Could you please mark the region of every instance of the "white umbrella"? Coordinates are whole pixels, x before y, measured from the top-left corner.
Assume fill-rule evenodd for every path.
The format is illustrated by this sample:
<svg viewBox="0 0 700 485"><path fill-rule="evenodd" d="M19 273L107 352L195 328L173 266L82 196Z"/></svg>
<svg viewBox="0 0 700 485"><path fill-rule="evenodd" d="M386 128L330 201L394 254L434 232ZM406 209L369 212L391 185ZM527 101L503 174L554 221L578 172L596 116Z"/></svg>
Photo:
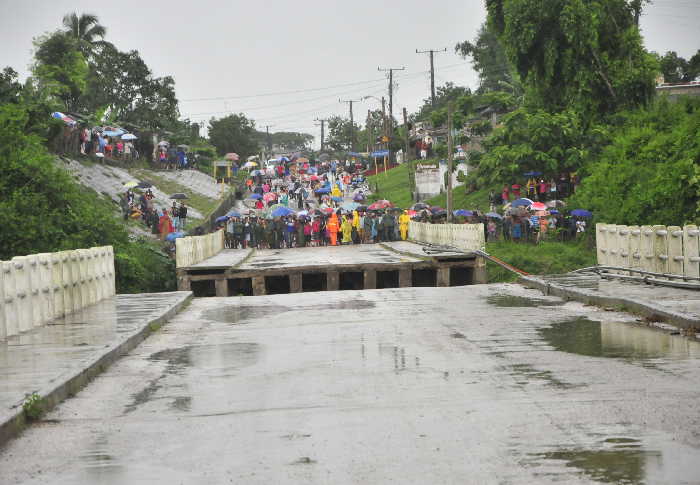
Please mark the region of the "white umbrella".
<svg viewBox="0 0 700 485"><path fill-rule="evenodd" d="M169 146L169 142L165 141L161 141L157 144L160 146Z"/></svg>
<svg viewBox="0 0 700 485"><path fill-rule="evenodd" d="M123 134L121 137L122 140L134 140L138 138L134 135L130 133L125 133L127 134Z"/></svg>

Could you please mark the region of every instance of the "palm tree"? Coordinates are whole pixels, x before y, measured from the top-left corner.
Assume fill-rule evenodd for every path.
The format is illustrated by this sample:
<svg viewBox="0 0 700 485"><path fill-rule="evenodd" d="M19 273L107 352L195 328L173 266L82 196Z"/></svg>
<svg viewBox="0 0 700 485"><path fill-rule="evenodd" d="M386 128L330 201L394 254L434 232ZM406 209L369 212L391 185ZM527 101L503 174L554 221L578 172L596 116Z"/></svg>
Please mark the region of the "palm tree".
<svg viewBox="0 0 700 485"><path fill-rule="evenodd" d="M63 24L66 28L66 32L78 42L78 46L82 53L87 57L91 56L94 52L95 48L107 44L103 39L106 33L106 28L98 23L98 19L96 15L92 14L81 14L80 16L75 12L70 14L65 15L63 19Z"/></svg>

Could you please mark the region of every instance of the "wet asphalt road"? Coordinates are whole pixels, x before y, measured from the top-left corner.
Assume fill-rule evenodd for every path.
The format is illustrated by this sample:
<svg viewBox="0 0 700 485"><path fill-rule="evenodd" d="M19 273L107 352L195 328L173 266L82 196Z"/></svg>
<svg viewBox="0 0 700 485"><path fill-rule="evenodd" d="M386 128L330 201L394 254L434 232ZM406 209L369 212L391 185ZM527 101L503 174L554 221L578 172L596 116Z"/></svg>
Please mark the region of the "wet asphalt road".
<svg viewBox="0 0 700 485"><path fill-rule="evenodd" d="M456 288L420 288L292 294L261 297L196 299L190 307L79 393L0 451L0 483L65 484L275 484L298 483L416 484L645 483L700 483L700 344L636 325L633 317L568 303L513 285L484 285Z"/></svg>

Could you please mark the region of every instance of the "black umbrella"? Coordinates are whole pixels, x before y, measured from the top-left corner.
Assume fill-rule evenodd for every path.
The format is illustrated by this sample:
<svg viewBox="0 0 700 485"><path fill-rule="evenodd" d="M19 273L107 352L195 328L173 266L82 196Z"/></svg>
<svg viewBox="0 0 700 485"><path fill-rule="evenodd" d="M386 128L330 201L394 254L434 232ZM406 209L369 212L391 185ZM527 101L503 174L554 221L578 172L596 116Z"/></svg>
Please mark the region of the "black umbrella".
<svg viewBox="0 0 700 485"><path fill-rule="evenodd" d="M150 182L146 181L140 181L136 187L144 189L146 189L150 188L154 186L155 185Z"/></svg>
<svg viewBox="0 0 700 485"><path fill-rule="evenodd" d="M356 209L358 212L362 212L367 211L367 206L365 205L361 205L356 208Z"/></svg>
<svg viewBox="0 0 700 485"><path fill-rule="evenodd" d="M431 207L427 204L423 203L417 203L413 205L412 210L416 210L417 211L430 208Z"/></svg>
<svg viewBox="0 0 700 485"><path fill-rule="evenodd" d="M186 194L182 193L176 193L172 195L171 194L170 199L188 199L188 197Z"/></svg>

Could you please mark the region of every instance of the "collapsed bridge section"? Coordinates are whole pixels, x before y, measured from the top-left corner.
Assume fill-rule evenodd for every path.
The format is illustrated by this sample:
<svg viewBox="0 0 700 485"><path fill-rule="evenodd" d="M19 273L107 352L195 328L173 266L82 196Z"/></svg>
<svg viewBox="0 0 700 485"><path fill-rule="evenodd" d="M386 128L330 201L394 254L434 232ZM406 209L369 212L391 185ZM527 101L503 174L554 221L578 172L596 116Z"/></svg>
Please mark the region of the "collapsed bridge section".
<svg viewBox="0 0 700 485"><path fill-rule="evenodd" d="M222 250L217 254L199 263L178 268L178 285L180 290L191 290L197 297L214 296L254 296L270 294L430 286L435 287L459 286L486 282L485 260L475 253L437 248L404 241L379 244L282 249L244 250Z"/></svg>

